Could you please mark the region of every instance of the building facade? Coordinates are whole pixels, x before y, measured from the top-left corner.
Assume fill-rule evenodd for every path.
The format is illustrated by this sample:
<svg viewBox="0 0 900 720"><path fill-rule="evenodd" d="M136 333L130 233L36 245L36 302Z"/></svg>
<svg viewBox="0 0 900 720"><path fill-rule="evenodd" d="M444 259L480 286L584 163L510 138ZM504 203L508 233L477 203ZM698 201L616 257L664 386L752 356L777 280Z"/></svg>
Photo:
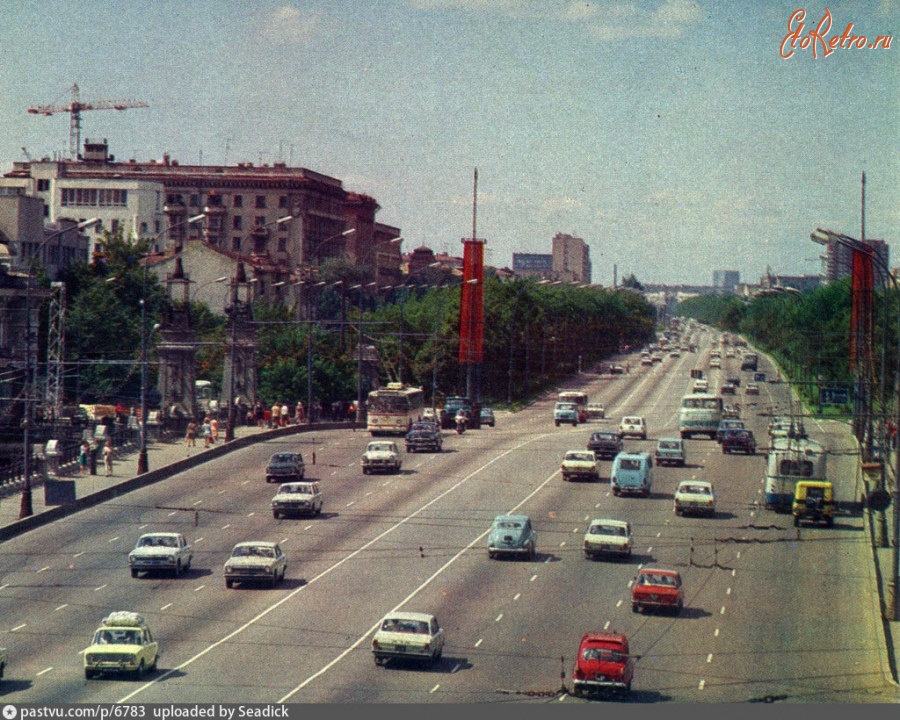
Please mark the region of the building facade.
<svg viewBox="0 0 900 720"><path fill-rule="evenodd" d="M715 292L723 294L730 294L734 293L735 289L740 283L740 272L736 270L714 270L712 283Z"/></svg>
<svg viewBox="0 0 900 720"><path fill-rule="evenodd" d="M840 280L852 274L852 261L853 251L851 247L831 241L825 247L824 262L825 260L824 279L826 283ZM874 261L875 281L881 283L888 281L888 278L882 278L883 271L879 268L885 267L889 268L889 247L883 239L868 239L860 242L872 249L875 256L881 260Z"/></svg>
<svg viewBox="0 0 900 720"><path fill-rule="evenodd" d="M515 274L519 276L526 277L532 276L544 279L552 279L553 267L553 254L513 253L512 258L512 269Z"/></svg>
<svg viewBox="0 0 900 720"><path fill-rule="evenodd" d="M553 272L555 280L585 283L591 283L591 265L589 248L582 238L578 238L564 233L557 233L552 240Z"/></svg>

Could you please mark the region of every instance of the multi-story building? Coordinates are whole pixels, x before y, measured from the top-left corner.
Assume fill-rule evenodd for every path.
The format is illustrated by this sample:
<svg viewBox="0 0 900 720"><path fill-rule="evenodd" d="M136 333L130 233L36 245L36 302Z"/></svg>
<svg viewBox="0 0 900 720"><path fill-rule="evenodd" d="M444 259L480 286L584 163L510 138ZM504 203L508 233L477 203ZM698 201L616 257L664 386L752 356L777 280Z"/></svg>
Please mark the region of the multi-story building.
<svg viewBox="0 0 900 720"><path fill-rule="evenodd" d="M714 292L725 294L730 294L734 293L735 289L740 283L740 272L736 270L713 270L713 283Z"/></svg>
<svg viewBox="0 0 900 720"><path fill-rule="evenodd" d="M105 142L85 142L82 159L17 162L0 181L0 188L42 199L45 220L101 218L95 233L95 246L103 231L121 229L127 239L145 238L164 259L184 251L190 245L204 246L198 256L207 259L214 256L232 270L236 262L243 261L258 281L257 295L328 257L341 256L356 264L371 267L380 283L398 279L400 263L399 229L375 221L380 205L370 196L345 190L338 179L303 168L287 167L284 163L256 166L249 162L231 166L182 165L165 154L162 160L117 162ZM159 269L161 280L171 269L164 260L151 265ZM197 269L185 258L184 269L199 280ZM203 221L192 225L188 219L204 214Z"/></svg>
<svg viewBox="0 0 900 720"><path fill-rule="evenodd" d="M552 240L553 273L556 280L575 281L582 283L591 283L591 266L589 248L582 238L578 238L564 233L557 233Z"/></svg>
<svg viewBox="0 0 900 720"><path fill-rule="evenodd" d="M824 280L828 282L837 281L851 274L853 250L849 246L835 242L829 241L825 248L824 258L825 262ZM888 278L882 278L882 267L889 267L889 247L883 239L868 239L860 242L872 249L873 253L881 260L874 263L876 282L887 282Z"/></svg>
<svg viewBox="0 0 900 720"><path fill-rule="evenodd" d="M552 279L553 267L553 254L513 253L512 258L512 269L515 274L523 277L532 276L536 276L545 279Z"/></svg>

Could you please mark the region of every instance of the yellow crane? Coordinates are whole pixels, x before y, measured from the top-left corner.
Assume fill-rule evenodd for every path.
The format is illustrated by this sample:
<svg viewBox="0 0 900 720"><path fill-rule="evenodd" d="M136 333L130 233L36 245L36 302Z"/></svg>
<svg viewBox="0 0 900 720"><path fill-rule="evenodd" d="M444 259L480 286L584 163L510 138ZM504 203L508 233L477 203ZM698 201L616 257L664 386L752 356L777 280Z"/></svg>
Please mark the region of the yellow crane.
<svg viewBox="0 0 900 720"><path fill-rule="evenodd" d="M131 108L148 107L147 103L133 100L101 100L86 102L82 102L79 97L79 86L75 83L71 89L72 97L71 102L64 104L54 104L39 106L28 107L28 113L47 116L64 112L70 114L70 145L69 149L70 159L77 159L81 143L81 112L87 110L123 110Z"/></svg>

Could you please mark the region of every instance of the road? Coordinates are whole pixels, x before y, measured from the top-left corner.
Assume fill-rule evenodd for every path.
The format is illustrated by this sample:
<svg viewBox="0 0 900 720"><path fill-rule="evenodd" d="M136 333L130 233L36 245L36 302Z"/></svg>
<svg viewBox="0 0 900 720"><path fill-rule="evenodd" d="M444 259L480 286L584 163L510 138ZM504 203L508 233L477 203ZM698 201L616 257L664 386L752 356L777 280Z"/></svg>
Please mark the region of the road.
<svg viewBox="0 0 900 720"><path fill-rule="evenodd" d="M400 703L587 702L558 692L569 680L579 639L586 630L617 629L628 634L637 662L632 702L890 702L896 699L883 652L883 635L871 577L872 557L861 516L841 515L833 528L793 528L791 518L761 508L765 456L723 456L715 441L689 440L686 468L657 468L651 498L613 497L607 483L565 483L558 470L564 451L584 447L591 430L614 427L623 414L645 414L651 438L626 441L626 447L652 450L659 436L677 436L678 406L690 383L689 369L708 366L708 333L701 351L676 357L622 376L583 376L592 399L605 403L609 419L554 429L551 396L514 415L499 412L496 427L445 436L444 453L405 455L402 474L362 476L359 460L369 436L361 432L331 431L267 442L212 461L175 477L0 544L0 644L10 650L10 664L0 694L8 702L207 702ZM135 610L146 616L162 649L159 671L141 681L113 678L85 681L80 657L100 619L113 610ZM394 662L376 668L370 650L371 635L381 616L395 608L435 613L448 634L443 659L433 669ZM307 460L308 476L319 479L326 501L320 518L274 520L268 507L276 486L265 484L263 468L271 452L298 448ZM280 541L288 559L287 581L277 588L225 588L222 567L235 542L253 539ZM180 577L130 578L126 557L140 534L155 530L182 531L196 547L192 570ZM686 585L686 607L679 617L632 614L629 585L641 565L679 569ZM489 560L484 546L492 517L512 511L530 514L539 535L536 561ZM631 561L586 561L579 550L589 519L606 516L631 521L638 547ZM829 470L843 498L858 497L851 443L840 425L819 423L806 429L834 451ZM719 508L715 518L674 517L671 498L679 480L694 477L714 482ZM769 406L788 407L787 386L767 382L756 400L739 395L745 418L763 446ZM709 371L711 388L739 368L739 359L726 359L722 370Z"/></svg>

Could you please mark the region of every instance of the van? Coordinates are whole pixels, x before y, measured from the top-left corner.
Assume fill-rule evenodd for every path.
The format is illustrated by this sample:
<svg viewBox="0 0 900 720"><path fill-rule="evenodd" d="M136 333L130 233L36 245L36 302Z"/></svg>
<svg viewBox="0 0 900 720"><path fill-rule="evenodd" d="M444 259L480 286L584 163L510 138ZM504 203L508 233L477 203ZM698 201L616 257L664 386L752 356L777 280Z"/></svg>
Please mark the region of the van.
<svg viewBox="0 0 900 720"><path fill-rule="evenodd" d="M653 462L651 455L647 452L628 453L622 452L615 457L612 466L610 476L610 483L615 497L624 494L636 494L648 497L651 493Z"/></svg>
<svg viewBox="0 0 900 720"><path fill-rule="evenodd" d="M834 523L835 510L833 484L827 481L799 481L796 485L792 509L794 527L798 527L803 520L816 523L823 522L830 528Z"/></svg>

